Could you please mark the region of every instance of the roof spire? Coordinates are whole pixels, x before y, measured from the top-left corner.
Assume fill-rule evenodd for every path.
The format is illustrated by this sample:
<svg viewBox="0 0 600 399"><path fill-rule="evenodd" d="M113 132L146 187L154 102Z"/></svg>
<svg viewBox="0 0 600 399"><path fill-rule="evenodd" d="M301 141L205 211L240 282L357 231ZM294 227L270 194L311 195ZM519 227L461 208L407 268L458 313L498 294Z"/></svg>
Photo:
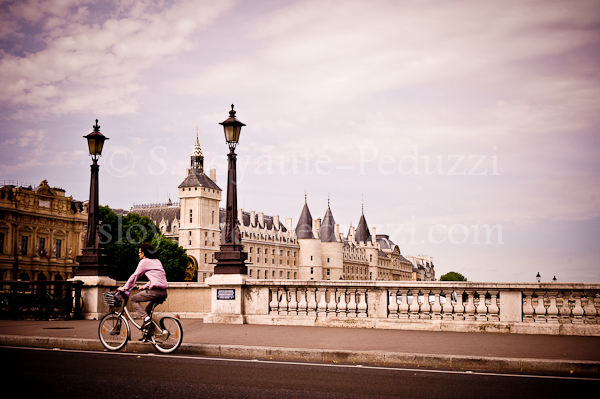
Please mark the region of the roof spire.
<svg viewBox="0 0 600 399"><path fill-rule="evenodd" d="M364 216L364 194L361 194L361 201L362 213Z"/></svg>
<svg viewBox="0 0 600 399"><path fill-rule="evenodd" d="M204 159L201 148L199 142L198 123L197 126L197 135L193 151L191 157L191 169L199 171L201 173L203 173L203 159Z"/></svg>

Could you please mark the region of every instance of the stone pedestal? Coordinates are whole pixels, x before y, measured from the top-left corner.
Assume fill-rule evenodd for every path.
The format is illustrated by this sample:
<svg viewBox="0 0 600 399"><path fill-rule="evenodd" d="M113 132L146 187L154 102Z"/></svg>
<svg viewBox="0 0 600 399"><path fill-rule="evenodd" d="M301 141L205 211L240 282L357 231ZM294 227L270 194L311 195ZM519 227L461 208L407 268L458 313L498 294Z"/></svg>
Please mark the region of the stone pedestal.
<svg viewBox="0 0 600 399"><path fill-rule="evenodd" d="M68 281L82 281L84 284L82 288L82 293L83 305L82 314L85 319L97 320L102 317L110 311L109 307L104 302L103 297L103 293L113 290L117 287L116 281L105 276L76 276Z"/></svg>
<svg viewBox="0 0 600 399"><path fill-rule="evenodd" d="M215 274L204 281L211 287L211 312L208 316L204 318L204 323L244 324L243 305L243 289L247 276L239 274Z"/></svg>
<svg viewBox="0 0 600 399"><path fill-rule="evenodd" d="M500 294L500 322L523 322L523 306L522 291L502 291Z"/></svg>

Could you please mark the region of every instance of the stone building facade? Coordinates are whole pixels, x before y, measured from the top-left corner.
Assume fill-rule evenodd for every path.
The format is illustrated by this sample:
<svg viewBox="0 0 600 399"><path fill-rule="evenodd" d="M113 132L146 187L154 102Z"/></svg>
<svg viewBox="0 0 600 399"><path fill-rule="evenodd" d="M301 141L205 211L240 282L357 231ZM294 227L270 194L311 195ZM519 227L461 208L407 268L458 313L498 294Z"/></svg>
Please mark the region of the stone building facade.
<svg viewBox="0 0 600 399"><path fill-rule="evenodd" d="M64 189L48 186L48 181L44 180L36 187L13 181L4 182L0 187L0 278L7 280L13 279L30 280L66 280L74 276L75 257L81 253L87 221L87 204L73 200L72 196L66 197Z"/></svg>
<svg viewBox="0 0 600 399"><path fill-rule="evenodd" d="M369 230L363 211L357 228L351 227L346 237L339 231L329 204L322 219L313 219L306 200L295 228L290 217L283 224L278 215L268 216L261 212L238 210L237 216L244 249L248 254L248 272L250 278L263 279L338 280L382 280L405 281L411 280L413 265L402 255L398 246L391 241L387 235L377 235L374 228ZM166 236L178 242L187 252L189 259L189 279L203 281L212 275L215 262L215 254L220 248L220 231L225 221L225 210L218 207L223 194L216 181L216 171L211 169L208 177L204 172L203 157L197 135L184 181L178 187L179 203L133 207L130 211L150 217Z"/></svg>
<svg viewBox="0 0 600 399"><path fill-rule="evenodd" d="M433 257L428 255L418 255L414 256L406 256L413 266L412 270L412 274L411 281L435 281L435 272L433 260Z"/></svg>

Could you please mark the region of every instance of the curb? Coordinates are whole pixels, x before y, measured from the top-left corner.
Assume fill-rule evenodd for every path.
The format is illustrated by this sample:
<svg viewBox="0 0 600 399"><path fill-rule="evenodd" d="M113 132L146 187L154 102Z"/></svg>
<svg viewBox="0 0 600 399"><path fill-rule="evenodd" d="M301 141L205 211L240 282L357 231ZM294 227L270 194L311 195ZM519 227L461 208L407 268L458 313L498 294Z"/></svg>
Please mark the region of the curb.
<svg viewBox="0 0 600 399"><path fill-rule="evenodd" d="M439 355L369 351L358 351L250 346L202 344L183 344L176 353L190 355L253 359L310 362L412 367L435 369L451 369L541 374L550 375L567 375L575 377L585 377L600 378L600 361L577 361L546 359L483 357L455 355ZM56 348L74 350L106 351L98 339L59 338L9 335L0 335L0 346L47 348ZM147 352L154 349L147 344L129 341L124 352Z"/></svg>

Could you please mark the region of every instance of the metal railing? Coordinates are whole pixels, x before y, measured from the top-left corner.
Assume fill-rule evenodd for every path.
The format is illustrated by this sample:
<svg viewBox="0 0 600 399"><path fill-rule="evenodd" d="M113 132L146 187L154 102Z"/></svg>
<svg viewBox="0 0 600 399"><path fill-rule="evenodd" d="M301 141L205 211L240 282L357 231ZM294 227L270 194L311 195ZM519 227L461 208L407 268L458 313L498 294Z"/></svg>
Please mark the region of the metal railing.
<svg viewBox="0 0 600 399"><path fill-rule="evenodd" d="M27 281L1 280L0 285L0 318L46 320L55 318L76 319L82 319L83 302L81 292L83 282L77 281Z"/></svg>

